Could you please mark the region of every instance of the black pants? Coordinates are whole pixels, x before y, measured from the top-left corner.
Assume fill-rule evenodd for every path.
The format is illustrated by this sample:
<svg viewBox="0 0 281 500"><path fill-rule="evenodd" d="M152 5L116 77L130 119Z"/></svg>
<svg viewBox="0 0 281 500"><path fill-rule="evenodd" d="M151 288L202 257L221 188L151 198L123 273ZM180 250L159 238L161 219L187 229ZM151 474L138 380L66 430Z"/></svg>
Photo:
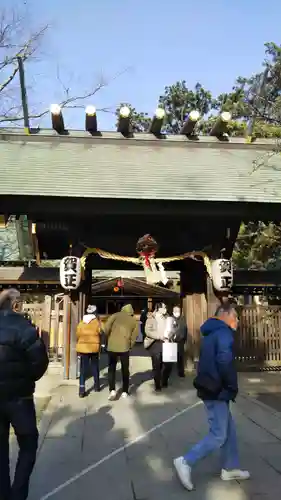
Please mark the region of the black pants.
<svg viewBox="0 0 281 500"><path fill-rule="evenodd" d="M38 435L35 410L33 398L21 399L13 401L0 403L0 500L27 500L28 494L30 477L35 464L38 441ZM9 438L10 426L12 426L15 432L19 447L19 452L13 484L11 486L9 464Z"/></svg>
<svg viewBox="0 0 281 500"><path fill-rule="evenodd" d="M177 366L177 370L178 374L180 377L184 377L185 373L184 366L185 368L185 348L184 350L185 345L185 341L180 341L178 344L178 351Z"/></svg>
<svg viewBox="0 0 281 500"><path fill-rule="evenodd" d="M80 370L79 389L80 393L85 392L85 386L88 372L91 367L91 372L93 376L95 389L100 389L99 366L99 353L91 353L89 354L80 354Z"/></svg>
<svg viewBox="0 0 281 500"><path fill-rule="evenodd" d="M151 356L152 362L153 376L155 385L155 389L159 390L162 386L164 387L168 385L168 381L172 370L173 364L174 363L164 363L162 360L162 352L158 352L160 353L153 353Z"/></svg>
<svg viewBox="0 0 281 500"><path fill-rule="evenodd" d="M142 323L141 327L141 331L143 342L146 336L145 331L145 323Z"/></svg>
<svg viewBox="0 0 281 500"><path fill-rule="evenodd" d="M115 390L116 374L116 368L119 358L121 363L122 379L122 392L128 393L129 389L129 352L118 353L114 352L108 352L108 368L109 390L111 391Z"/></svg>

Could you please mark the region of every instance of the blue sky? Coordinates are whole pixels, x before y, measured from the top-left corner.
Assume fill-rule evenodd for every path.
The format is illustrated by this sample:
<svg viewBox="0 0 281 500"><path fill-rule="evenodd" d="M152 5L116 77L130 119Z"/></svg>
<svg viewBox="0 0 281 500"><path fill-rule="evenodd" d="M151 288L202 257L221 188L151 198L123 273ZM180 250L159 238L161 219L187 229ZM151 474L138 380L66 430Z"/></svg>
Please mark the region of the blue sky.
<svg viewBox="0 0 281 500"><path fill-rule="evenodd" d="M123 73L87 103L99 108L116 106L122 101L131 102L137 109L153 114L159 97L165 86L171 84L180 79L185 79L191 88L198 80L215 95L231 89L236 76L252 74L260 69L264 54L263 44L267 41L281 42L281 0L203 0L195 2L190 0L138 0L0 0L8 8L20 6L27 9L26 22L27 28L49 23L50 27L37 60L27 70L27 83L33 89L29 100L34 109L46 107L62 98L62 88L57 79L57 67L64 85L71 87L73 94L82 93L95 85L102 75L108 80L118 73ZM73 128L84 128L84 116L81 110L71 110L66 115L67 125ZM114 129L114 115L102 113L98 116L100 128L104 130ZM49 126L48 118L43 125Z"/></svg>

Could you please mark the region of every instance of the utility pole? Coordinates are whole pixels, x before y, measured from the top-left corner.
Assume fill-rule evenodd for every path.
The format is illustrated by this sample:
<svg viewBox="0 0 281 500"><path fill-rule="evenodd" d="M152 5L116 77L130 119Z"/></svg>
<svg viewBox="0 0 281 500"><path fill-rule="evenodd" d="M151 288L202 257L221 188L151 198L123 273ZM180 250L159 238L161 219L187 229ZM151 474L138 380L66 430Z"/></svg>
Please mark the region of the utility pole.
<svg viewBox="0 0 281 500"><path fill-rule="evenodd" d="M253 105L258 102L258 99L263 96L264 92L268 79L269 68L266 68L261 78L257 91L253 100ZM249 120L246 132L246 138L247 142L251 143L252 141L252 137L256 116L255 109L253 109L251 118Z"/></svg>
<svg viewBox="0 0 281 500"><path fill-rule="evenodd" d="M25 133L28 134L30 133L29 118L27 95L25 81L24 67L23 60L21 56L17 57L18 64L19 74L21 93L22 108L23 112L24 126Z"/></svg>

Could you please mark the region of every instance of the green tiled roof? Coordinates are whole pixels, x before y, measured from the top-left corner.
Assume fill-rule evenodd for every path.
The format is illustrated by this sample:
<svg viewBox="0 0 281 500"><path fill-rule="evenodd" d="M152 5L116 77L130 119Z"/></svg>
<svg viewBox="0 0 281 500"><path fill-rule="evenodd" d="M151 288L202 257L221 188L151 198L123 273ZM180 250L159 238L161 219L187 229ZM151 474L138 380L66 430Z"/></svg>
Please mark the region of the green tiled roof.
<svg viewBox="0 0 281 500"><path fill-rule="evenodd" d="M0 133L0 195L33 195L102 198L123 198L180 200L270 202L281 202L281 155L267 156L273 145L245 145L241 140L236 143L221 143L210 138L195 142L184 140L143 140L125 139L113 134L106 138L97 138L87 137L87 141L66 137L39 136L35 137L7 137ZM265 156L265 164L253 173L253 161Z"/></svg>

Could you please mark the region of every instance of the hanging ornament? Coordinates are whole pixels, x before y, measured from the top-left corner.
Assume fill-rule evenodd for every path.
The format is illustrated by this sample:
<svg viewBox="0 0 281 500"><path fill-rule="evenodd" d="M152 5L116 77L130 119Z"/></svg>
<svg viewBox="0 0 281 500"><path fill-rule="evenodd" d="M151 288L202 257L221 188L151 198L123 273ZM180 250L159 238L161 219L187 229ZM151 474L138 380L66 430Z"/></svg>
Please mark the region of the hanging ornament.
<svg viewBox="0 0 281 500"><path fill-rule="evenodd" d="M150 259L154 258L156 253L158 250L158 245L156 241L150 234L146 234L138 240L136 247L136 250L140 257L144 258L144 263L146 267L150 267Z"/></svg>
<svg viewBox="0 0 281 500"><path fill-rule="evenodd" d="M155 256L158 250L158 245L156 241L150 234L146 234L137 241L136 250L139 255L141 262L143 266L146 279L148 284L153 284L161 282L165 285L168 281L164 268L163 264L160 262L156 265Z"/></svg>
<svg viewBox="0 0 281 500"><path fill-rule="evenodd" d="M141 263L143 267L147 283L150 284L157 282L156 274L157 270L155 262L155 256L158 249L158 244L149 233L138 239L138 241L136 246L136 250L140 258Z"/></svg>

